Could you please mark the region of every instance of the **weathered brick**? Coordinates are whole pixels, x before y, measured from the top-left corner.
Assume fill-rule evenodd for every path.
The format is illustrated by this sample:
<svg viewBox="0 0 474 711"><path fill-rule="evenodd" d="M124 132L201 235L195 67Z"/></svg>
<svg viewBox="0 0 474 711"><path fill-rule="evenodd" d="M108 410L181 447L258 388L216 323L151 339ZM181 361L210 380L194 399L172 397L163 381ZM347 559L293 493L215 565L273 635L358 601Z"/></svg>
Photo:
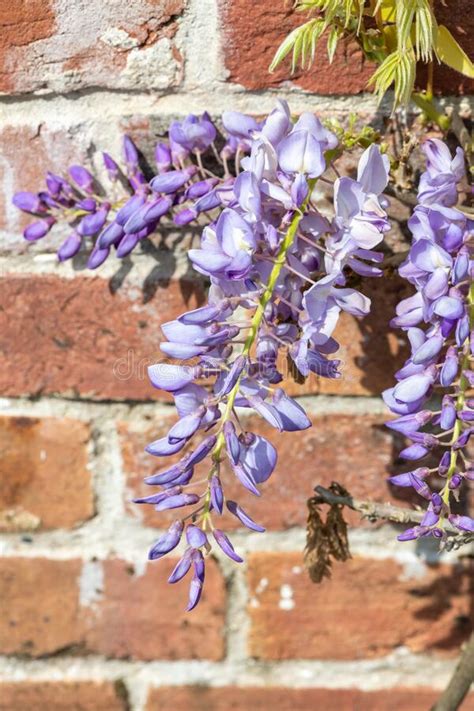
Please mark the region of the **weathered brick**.
<svg viewBox="0 0 474 711"><path fill-rule="evenodd" d="M246 510L267 528L278 529L305 525L307 513L306 503L316 484L327 486L334 480L338 481L357 498L368 498L378 501L386 501L393 497L386 480L401 442L383 424L383 418L371 415L346 415L332 414L313 416L313 427L302 432L280 433L256 416L244 420L247 430L258 432L271 440L278 449L278 464L270 480L262 486L263 501L257 499L245 490L226 465L223 480L227 497L240 501ZM144 447L167 432L176 416L170 414L168 418L161 416L143 430L121 423L119 427L124 465L127 477L126 504L130 513L149 525L161 527L174 517L172 513L156 513L152 506L131 504L132 498L150 493L150 488L142 483L144 477L169 465L168 458L157 458L145 453ZM226 526L235 527L238 522L228 514ZM348 519L354 523L360 523L360 517L355 513Z"/></svg>
<svg viewBox="0 0 474 711"><path fill-rule="evenodd" d="M445 565L431 566L414 571L391 560L375 560L356 558L335 565L331 579L317 585L312 583L303 567L300 554L261 553L250 556L249 573L251 626L249 648L251 656L266 659L357 659L382 656L403 645L414 652L455 653L472 628L472 591L472 571L468 565L455 568Z"/></svg>
<svg viewBox="0 0 474 711"><path fill-rule="evenodd" d="M250 688L234 687L212 688L204 686L192 686L188 687L172 687L155 689L150 692L145 711L167 711L171 708L175 711L246 711L250 708L254 711L266 711L273 708L279 711L307 711L312 708L327 711L418 711L429 708L439 696L438 692L425 688L397 688L366 692L355 689L325 689L321 688L295 689L280 687ZM471 694L458 711L474 711L474 699Z"/></svg>
<svg viewBox="0 0 474 711"><path fill-rule="evenodd" d="M80 277L65 279L53 275L40 276L23 274L7 275L0 279L0 349L4 366L0 374L0 394L13 396L57 393L97 399L142 399L163 398L163 394L154 389L149 383L146 372L147 365L159 361L163 356L158 349L161 338L160 324L201 303L203 297L200 283L185 279L178 281L169 277L153 281L154 297L147 303L146 283L142 288L124 286L114 293L108 281L102 278Z"/></svg>
<svg viewBox="0 0 474 711"><path fill-rule="evenodd" d="M60 561L45 559L13 558L0 559L0 594L4 611L0 619L0 652L6 654L17 654L31 656L42 656L58 652L81 644L83 637L83 626L79 617L78 596L78 582L81 570L81 562L77 560Z"/></svg>
<svg viewBox="0 0 474 711"><path fill-rule="evenodd" d="M177 560L168 561L163 565L147 565L138 572L129 563L116 559L105 561L56 560L37 558L0 558L0 595L5 611L0 620L0 653L38 657L57 653L66 649L72 652L104 654L111 657L149 660L158 659L201 658L217 660L223 657L224 585L216 566L210 561L205 589L199 615L192 616L184 612L187 598L187 584L172 589L166 582L166 568L170 570Z"/></svg>
<svg viewBox="0 0 474 711"><path fill-rule="evenodd" d="M48 711L109 711L126 711L128 707L123 689L120 684L115 685L107 682L84 681L72 682L26 681L22 682L0 682L0 711L29 711L33 709Z"/></svg>
<svg viewBox="0 0 474 711"><path fill-rule="evenodd" d="M35 0L22 0L12 3L2 3L0 10L0 24L3 28L0 44L0 92L21 93L53 91L63 92L91 87L158 90L175 86L180 80L182 59L174 41L178 20L184 8L184 0L130 0L125 14L121 3L93 0L88 3L86 13L81 2L65 0L58 2Z"/></svg>
<svg viewBox="0 0 474 711"><path fill-rule="evenodd" d="M115 657L128 657L153 660L157 658L176 659L204 658L218 661L224 654L224 583L213 561L208 561L203 599L199 607L199 614L194 615L184 612L187 602L189 579L176 586L167 585L166 579L177 561L173 559L147 565L144 571L133 573L133 567L119 560L112 560L104 563L105 579L103 598L98 604L96 614L90 619L87 634L88 646L102 654Z"/></svg>
<svg viewBox="0 0 474 711"><path fill-rule="evenodd" d="M15 417L0 417L0 530L9 531L48 529L59 527L70 528L94 516L94 507L91 474L88 468L87 448L90 432L88 424L70 419Z"/></svg>
<svg viewBox="0 0 474 711"><path fill-rule="evenodd" d="M299 87L318 94L334 95L355 94L367 90L367 83L375 68L373 64L365 61L356 44L351 44L347 47L340 46L332 64L328 63L325 36L320 40L316 60L312 68L304 72L299 69L291 76L288 58L274 74L268 74L268 68L277 48L292 29L305 21L305 15L292 11L292 4L281 1L277 3L267 0L256 3L251 0L219 0L225 40L224 47L225 61L229 74L229 81L239 83L247 89L261 89L279 86L282 82L290 80ZM457 0L446 5L440 0L435 4L440 23L446 24L470 56L474 49L474 24L470 0ZM444 67L440 68L435 64L435 88L445 94L466 93L474 91L474 82ZM424 76L420 73L419 86L425 86Z"/></svg>

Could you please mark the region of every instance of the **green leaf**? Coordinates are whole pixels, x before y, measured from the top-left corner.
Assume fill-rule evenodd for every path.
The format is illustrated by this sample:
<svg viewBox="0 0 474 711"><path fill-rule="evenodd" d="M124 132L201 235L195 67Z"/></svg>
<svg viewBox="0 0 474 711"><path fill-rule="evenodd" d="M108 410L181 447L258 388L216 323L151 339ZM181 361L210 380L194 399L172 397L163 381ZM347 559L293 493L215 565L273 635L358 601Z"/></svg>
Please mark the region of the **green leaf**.
<svg viewBox="0 0 474 711"><path fill-rule="evenodd" d="M328 37L327 46L327 51L330 65L332 63L334 58L340 36L339 31L337 27L333 27L330 32Z"/></svg>
<svg viewBox="0 0 474 711"><path fill-rule="evenodd" d="M324 29L324 22L320 19L312 19L294 30L288 35L278 49L269 68L269 72L273 72L276 68L291 51L292 53L292 66L291 71L294 72L299 61L304 68L306 62L310 65L314 58L317 42Z"/></svg>
<svg viewBox="0 0 474 711"><path fill-rule="evenodd" d="M474 64L454 38L448 29L443 24L438 27L435 50L437 56L440 61L464 75L470 78L474 78Z"/></svg>

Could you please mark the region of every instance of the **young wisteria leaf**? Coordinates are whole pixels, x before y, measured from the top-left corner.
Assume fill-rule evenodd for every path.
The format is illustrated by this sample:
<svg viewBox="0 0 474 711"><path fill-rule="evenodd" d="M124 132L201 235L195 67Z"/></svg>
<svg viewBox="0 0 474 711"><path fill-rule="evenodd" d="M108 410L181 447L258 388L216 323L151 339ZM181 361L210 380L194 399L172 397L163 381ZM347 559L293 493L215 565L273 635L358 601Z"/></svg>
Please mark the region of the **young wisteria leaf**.
<svg viewBox="0 0 474 711"><path fill-rule="evenodd" d="M293 74L299 62L303 68L308 61L308 67L314 60L315 53L318 40L324 30L324 22L319 19L312 19L294 30L287 36L278 49L269 67L269 71L273 72L276 68L291 51L292 53L292 63L291 70Z"/></svg>
<svg viewBox="0 0 474 711"><path fill-rule="evenodd" d="M435 51L438 59L442 62L464 75L470 78L474 78L474 65L463 49L457 42L450 32L444 25L439 25L436 40Z"/></svg>
<svg viewBox="0 0 474 711"><path fill-rule="evenodd" d="M376 93L380 101L393 83L394 87L394 105L404 104L408 103L414 87L416 64L416 60L413 48L402 51L396 51L389 55L376 71L370 79L369 84L374 84Z"/></svg>
<svg viewBox="0 0 474 711"><path fill-rule="evenodd" d="M327 45L327 49L329 61L332 64L340 37L340 32L337 27L333 27L330 31L328 38Z"/></svg>
<svg viewBox="0 0 474 711"><path fill-rule="evenodd" d="M418 0L415 15L415 37L414 41L415 45L417 59L421 59L425 62L431 61L437 32L437 22L431 5L430 0Z"/></svg>

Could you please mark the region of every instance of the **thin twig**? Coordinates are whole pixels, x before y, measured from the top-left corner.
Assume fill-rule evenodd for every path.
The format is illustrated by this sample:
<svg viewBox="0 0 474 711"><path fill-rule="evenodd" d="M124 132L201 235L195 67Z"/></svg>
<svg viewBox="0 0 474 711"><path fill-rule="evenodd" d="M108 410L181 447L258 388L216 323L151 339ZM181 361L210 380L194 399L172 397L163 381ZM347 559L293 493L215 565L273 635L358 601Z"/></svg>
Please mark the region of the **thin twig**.
<svg viewBox="0 0 474 711"><path fill-rule="evenodd" d="M457 711L468 693L472 683L474 682L474 632L464 647L455 670L445 690L439 699L432 708L431 711Z"/></svg>
<svg viewBox="0 0 474 711"><path fill-rule="evenodd" d="M412 523L419 524L424 516L424 512L410 509L405 509L388 504L381 504L369 501L362 501L355 499L349 495L345 496L337 495L330 490L320 486L316 486L314 490L320 499L320 503L325 503L329 505L343 505L362 514L363 518L366 518L371 521L381 520L387 520L396 523L407 524ZM468 533L464 534L460 534L458 529L445 521L444 530L453 537L447 539L444 546L446 551L474 541L474 534Z"/></svg>

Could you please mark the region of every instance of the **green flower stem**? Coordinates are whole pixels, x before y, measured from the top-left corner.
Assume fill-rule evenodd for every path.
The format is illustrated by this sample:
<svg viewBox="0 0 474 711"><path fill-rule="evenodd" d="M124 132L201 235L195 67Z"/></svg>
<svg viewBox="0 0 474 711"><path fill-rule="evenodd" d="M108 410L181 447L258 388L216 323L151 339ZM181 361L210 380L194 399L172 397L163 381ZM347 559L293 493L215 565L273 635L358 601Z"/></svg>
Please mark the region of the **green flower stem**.
<svg viewBox="0 0 474 711"><path fill-rule="evenodd" d="M459 387L459 391L455 406L457 411L462 411L465 405L466 393L469 387L468 379L463 375L463 371L469 367L469 346L462 360L460 368L461 372ZM450 462L445 485L441 493L442 499L447 506L449 505L450 491L449 484L456 470L458 455L458 450L451 449ZM468 298L468 307L470 319L470 330L474 329L474 283L470 287ZM457 418L454 427L451 443L451 445L455 443L462 431L462 425L461 420Z"/></svg>

